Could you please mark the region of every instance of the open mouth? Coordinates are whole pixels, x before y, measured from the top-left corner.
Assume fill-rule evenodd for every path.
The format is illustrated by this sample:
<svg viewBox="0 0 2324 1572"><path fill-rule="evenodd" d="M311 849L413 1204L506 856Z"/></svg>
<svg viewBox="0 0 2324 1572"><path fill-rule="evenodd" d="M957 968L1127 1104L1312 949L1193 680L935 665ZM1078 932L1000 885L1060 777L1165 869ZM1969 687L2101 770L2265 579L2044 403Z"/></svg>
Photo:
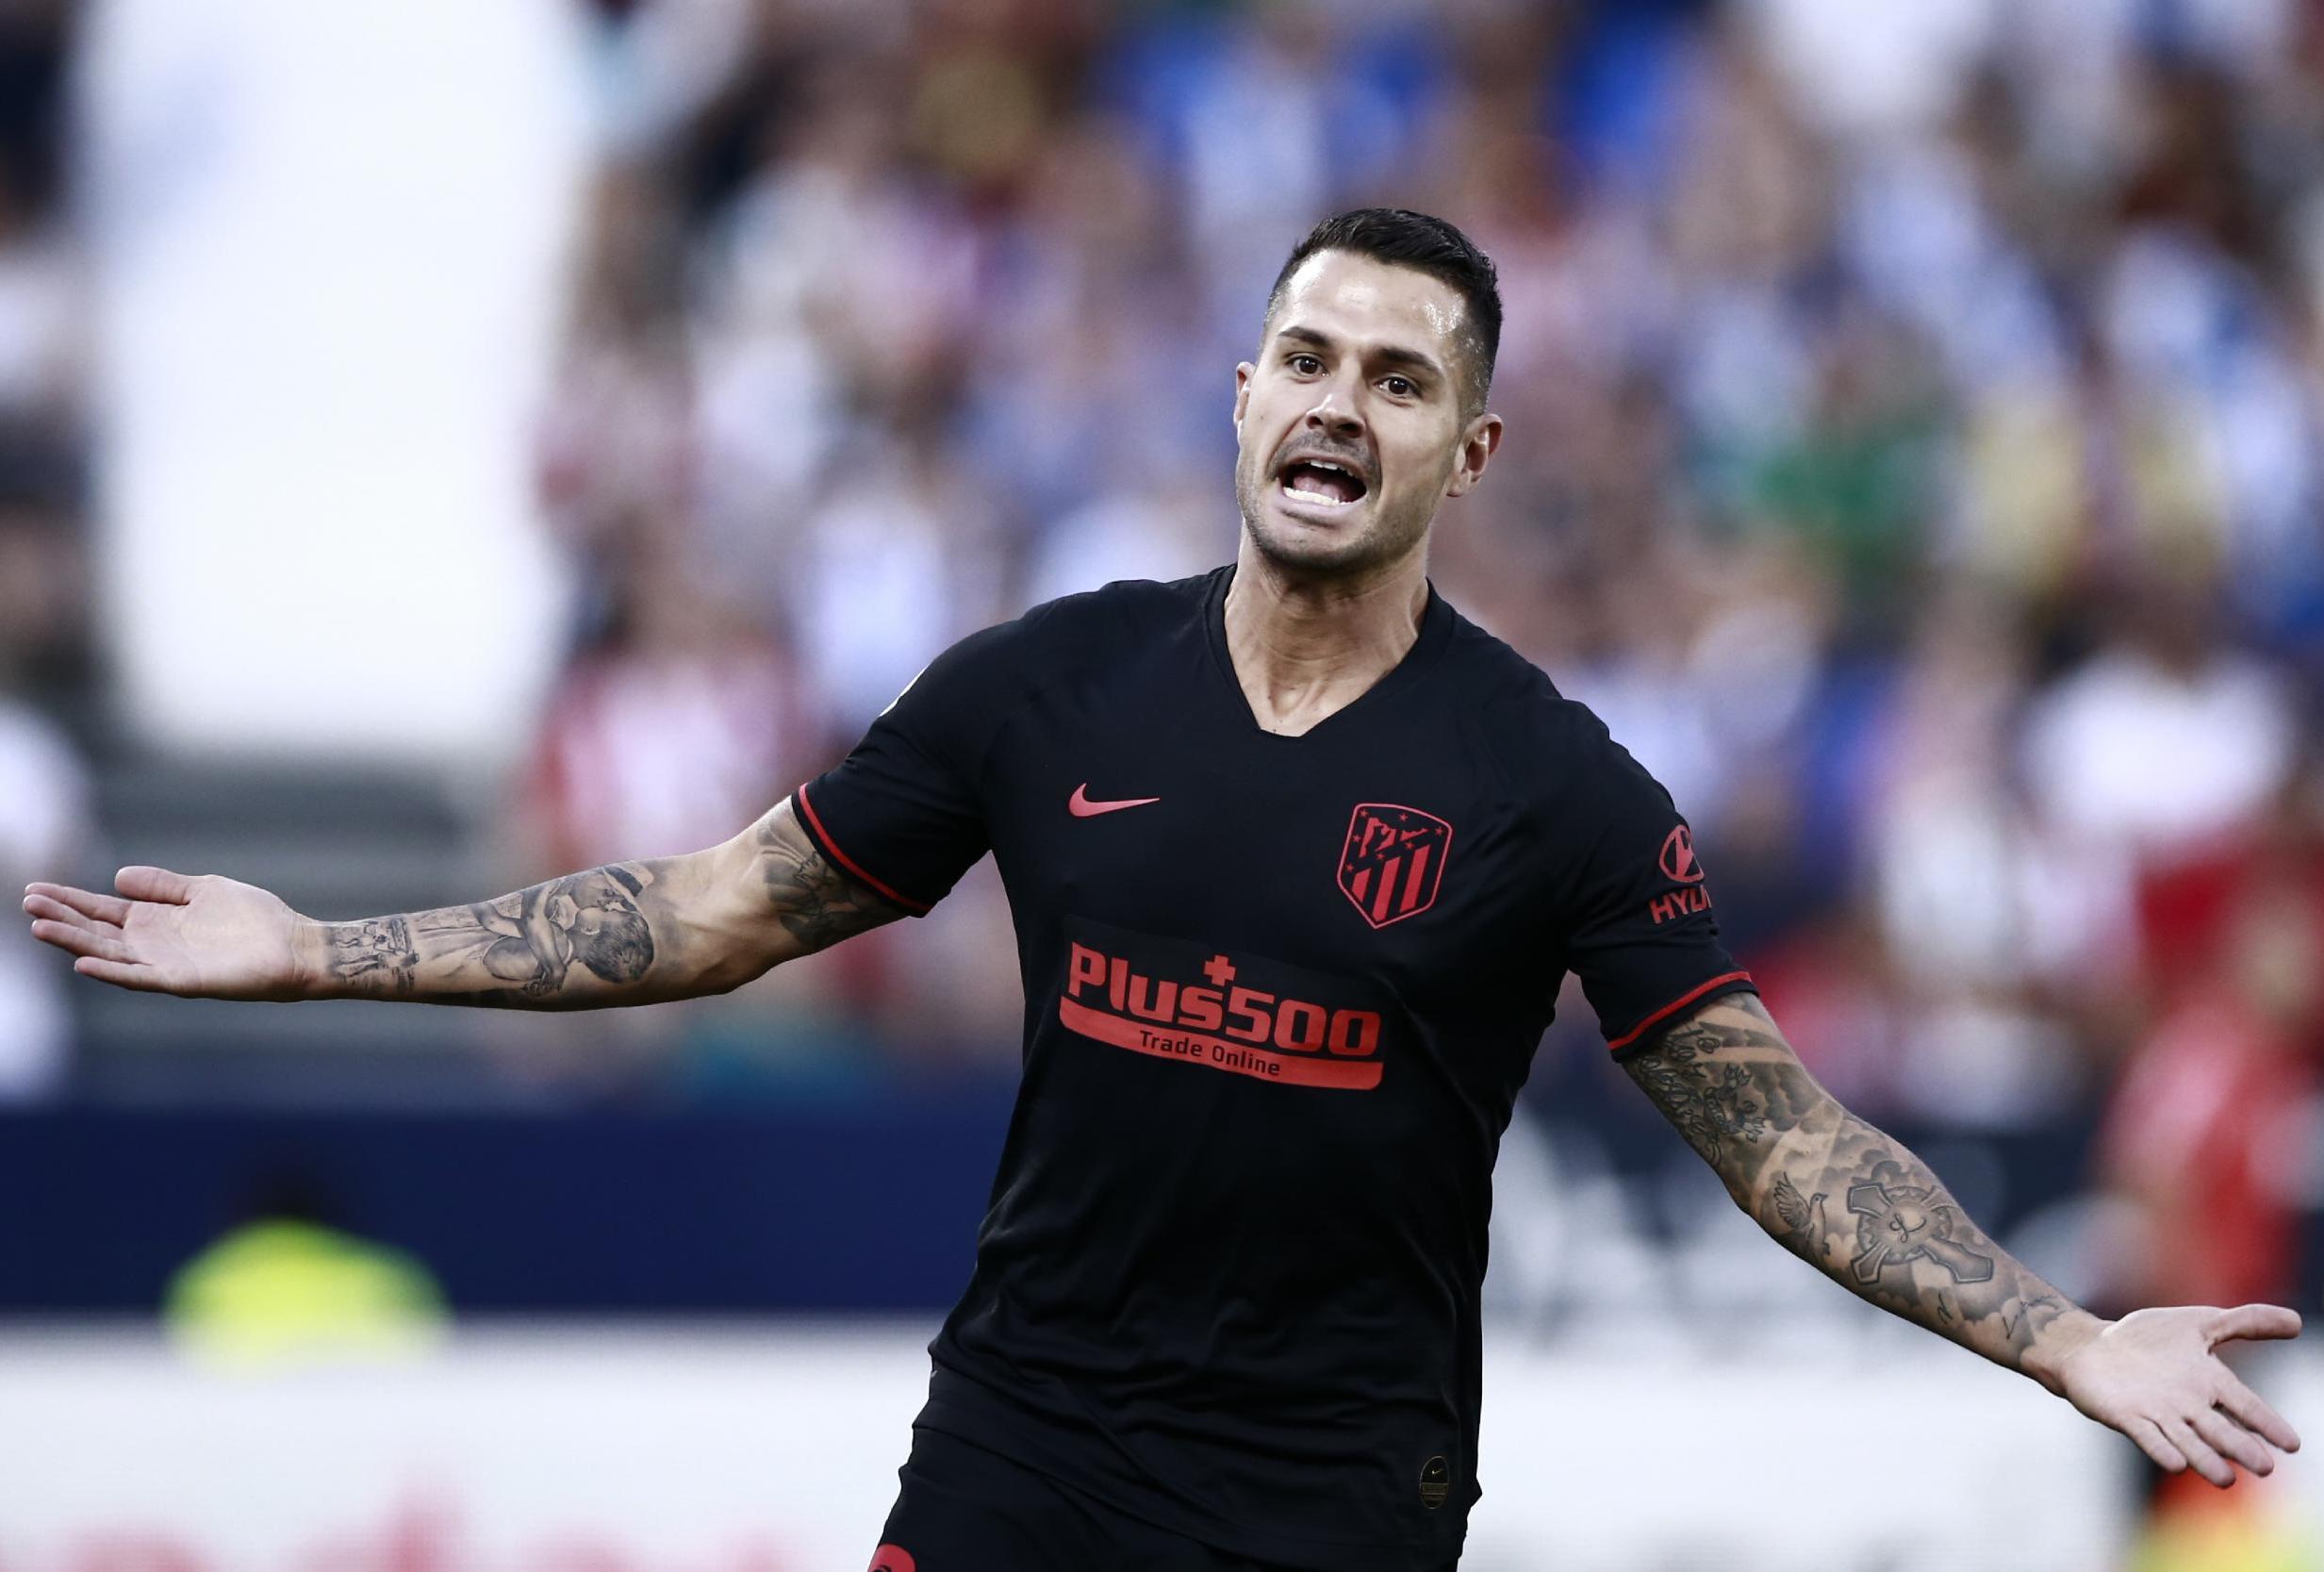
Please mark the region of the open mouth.
<svg viewBox="0 0 2324 1572"><path fill-rule="evenodd" d="M1335 508L1348 505L1365 497L1368 488L1363 476L1353 467L1335 460L1321 458L1303 458L1285 465L1278 474L1278 485L1284 498L1313 506Z"/></svg>

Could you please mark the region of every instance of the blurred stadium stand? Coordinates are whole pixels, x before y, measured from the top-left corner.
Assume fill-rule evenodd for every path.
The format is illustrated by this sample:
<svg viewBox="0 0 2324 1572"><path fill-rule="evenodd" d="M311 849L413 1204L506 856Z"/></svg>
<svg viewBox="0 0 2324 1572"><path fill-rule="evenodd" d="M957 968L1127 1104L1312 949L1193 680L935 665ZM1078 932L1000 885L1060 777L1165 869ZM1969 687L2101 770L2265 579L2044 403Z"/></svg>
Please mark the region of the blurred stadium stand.
<svg viewBox="0 0 2324 1572"><path fill-rule="evenodd" d="M473 897L478 868L473 812L450 797L440 778L305 763L117 759L97 780L96 808L116 861L225 870L274 890L300 910L338 912L425 909ZM386 1052L402 1061L354 1096L397 1098L392 1085L424 1086L469 1062L473 1034L459 1021L419 1012L415 1020L332 1002L296 1010L208 1001L190 1018L181 1001L106 989L76 1000L86 1045L79 1074L85 1094L96 1100L264 1102L283 1100L285 1078L315 1094L316 1077L352 1092L358 1061ZM173 1062L157 1062L155 1044L170 1043ZM481 1095L480 1076L461 1076L470 1095ZM314 1051L318 1042L333 1045L327 1060Z"/></svg>

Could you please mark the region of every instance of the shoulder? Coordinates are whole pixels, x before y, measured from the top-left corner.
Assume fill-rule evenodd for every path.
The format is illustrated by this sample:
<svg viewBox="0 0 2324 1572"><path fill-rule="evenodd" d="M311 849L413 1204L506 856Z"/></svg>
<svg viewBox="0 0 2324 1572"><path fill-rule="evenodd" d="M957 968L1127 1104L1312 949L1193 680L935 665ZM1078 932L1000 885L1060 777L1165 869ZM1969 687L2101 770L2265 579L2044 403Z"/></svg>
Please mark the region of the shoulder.
<svg viewBox="0 0 2324 1572"><path fill-rule="evenodd" d="M1222 569L1176 581L1119 580L1091 590L1061 597L1031 608L1017 621L1044 636L1066 640L1095 642L1137 637L1160 626L1180 625L1198 618L1226 570Z"/></svg>
<svg viewBox="0 0 2324 1572"><path fill-rule="evenodd" d="M1151 642L1158 630L1196 624L1212 575L1173 582L1124 581L1037 604L1016 617L966 636L935 658L891 705L886 717L896 724L948 737L964 745L980 745L1012 712L1045 687Z"/></svg>
<svg viewBox="0 0 2324 1572"><path fill-rule="evenodd" d="M1199 616L1216 572L1176 581L1124 580L1036 604L1017 617L968 637L951 651L970 658L1002 662L1030 659L1043 665L1062 654L1140 641L1158 628L1184 624Z"/></svg>
<svg viewBox="0 0 2324 1572"><path fill-rule="evenodd" d="M1460 682L1499 765L1514 778L1525 796L1535 800L1562 796L1578 787L1602 786L1645 777L1643 772L1590 706L1562 693L1549 675L1504 641L1457 614L1448 659L1459 663Z"/></svg>

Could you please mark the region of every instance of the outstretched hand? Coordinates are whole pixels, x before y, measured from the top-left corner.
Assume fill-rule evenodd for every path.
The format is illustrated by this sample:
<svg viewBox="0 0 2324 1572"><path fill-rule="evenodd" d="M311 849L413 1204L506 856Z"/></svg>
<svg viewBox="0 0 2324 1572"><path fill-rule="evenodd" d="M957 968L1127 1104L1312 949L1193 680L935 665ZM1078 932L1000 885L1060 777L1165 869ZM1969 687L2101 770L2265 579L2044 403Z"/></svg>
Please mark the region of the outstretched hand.
<svg viewBox="0 0 2324 1572"><path fill-rule="evenodd" d="M2189 1468L2222 1489L2234 1483L2234 1464L2261 1476L2272 1472L2277 1452L2296 1451L2300 1440L2292 1427L2225 1365L2215 1351L2223 1343L2245 1339L2282 1339L2296 1336L2302 1326L2298 1313L2281 1306L2250 1304L2234 1308L2178 1307L2140 1310L2112 1323L2067 1358L2057 1370L2063 1394L2083 1413L2128 1435L2158 1466L2174 1473Z"/></svg>
<svg viewBox="0 0 2324 1572"><path fill-rule="evenodd" d="M74 954L75 972L126 988L180 995L244 1000L287 1001L304 997L305 989L293 941L302 918L268 890L217 876L188 876L154 867L131 866L117 872L115 897L43 882L29 885L23 902L34 937Z"/></svg>

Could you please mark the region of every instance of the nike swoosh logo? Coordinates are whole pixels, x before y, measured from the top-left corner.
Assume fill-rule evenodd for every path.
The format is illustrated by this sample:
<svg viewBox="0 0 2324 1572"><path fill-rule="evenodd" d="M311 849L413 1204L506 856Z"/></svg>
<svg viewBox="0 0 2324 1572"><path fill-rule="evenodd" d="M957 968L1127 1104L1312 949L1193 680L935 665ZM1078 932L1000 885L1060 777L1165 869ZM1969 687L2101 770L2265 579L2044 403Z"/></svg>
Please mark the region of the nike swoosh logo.
<svg viewBox="0 0 2324 1572"><path fill-rule="evenodd" d="M1160 801L1159 797L1106 801L1092 801L1086 797L1086 782L1075 789L1068 803L1069 811L1076 817L1085 818L1152 803Z"/></svg>

